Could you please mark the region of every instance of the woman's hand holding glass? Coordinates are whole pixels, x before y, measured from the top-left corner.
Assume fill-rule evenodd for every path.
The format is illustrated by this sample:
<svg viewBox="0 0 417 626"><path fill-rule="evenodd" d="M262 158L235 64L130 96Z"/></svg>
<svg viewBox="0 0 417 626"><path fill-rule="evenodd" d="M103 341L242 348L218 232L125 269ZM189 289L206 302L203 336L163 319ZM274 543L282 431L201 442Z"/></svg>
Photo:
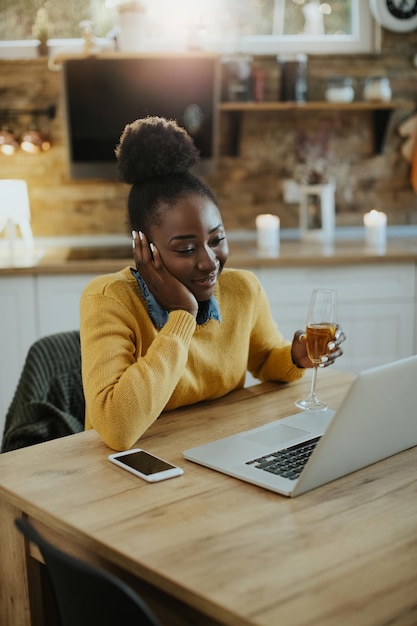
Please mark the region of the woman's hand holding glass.
<svg viewBox="0 0 417 626"><path fill-rule="evenodd" d="M306 337L307 339L305 330L297 330L294 335L292 345L292 358L294 363L301 368L311 368L315 367L308 355ZM321 368L327 367L333 364L338 357L342 356L343 352L340 344L344 342L346 338L343 330L339 324L336 323L335 340L330 342L327 347L328 351L321 359L321 363L317 366Z"/></svg>

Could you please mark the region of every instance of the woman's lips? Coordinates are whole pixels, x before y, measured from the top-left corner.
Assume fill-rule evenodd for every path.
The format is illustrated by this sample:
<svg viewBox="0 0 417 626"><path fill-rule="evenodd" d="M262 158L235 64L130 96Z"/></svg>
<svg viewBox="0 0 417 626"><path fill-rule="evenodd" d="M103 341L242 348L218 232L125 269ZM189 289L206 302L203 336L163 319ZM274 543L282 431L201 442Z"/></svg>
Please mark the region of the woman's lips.
<svg viewBox="0 0 417 626"><path fill-rule="evenodd" d="M206 287L210 287L215 285L217 281L218 273L218 271L215 272L210 274L204 277L198 278L200 279L195 279L193 282L201 286Z"/></svg>

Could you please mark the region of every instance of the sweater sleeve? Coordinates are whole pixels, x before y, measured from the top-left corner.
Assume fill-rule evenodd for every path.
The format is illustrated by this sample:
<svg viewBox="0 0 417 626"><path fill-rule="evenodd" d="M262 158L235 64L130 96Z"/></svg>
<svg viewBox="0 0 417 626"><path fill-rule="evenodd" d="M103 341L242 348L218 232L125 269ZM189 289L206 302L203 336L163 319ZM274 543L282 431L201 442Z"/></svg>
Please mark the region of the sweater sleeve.
<svg viewBox="0 0 417 626"><path fill-rule="evenodd" d="M135 309L104 293L92 292L81 297L81 331L83 384L86 401L86 428L94 427L108 446L117 450L129 449L162 412L182 374L188 357L188 350L196 325L194 317L187 312L180 310L171 312L168 321L152 340L147 349L144 345L140 324L134 313Z"/></svg>
<svg viewBox="0 0 417 626"><path fill-rule="evenodd" d="M262 381L292 382L304 376L305 370L296 366L292 360L291 351L292 343L283 337L272 317L268 298L261 284L258 281L258 292L257 296L258 304L255 310L255 318L252 327L248 368L254 376Z"/></svg>

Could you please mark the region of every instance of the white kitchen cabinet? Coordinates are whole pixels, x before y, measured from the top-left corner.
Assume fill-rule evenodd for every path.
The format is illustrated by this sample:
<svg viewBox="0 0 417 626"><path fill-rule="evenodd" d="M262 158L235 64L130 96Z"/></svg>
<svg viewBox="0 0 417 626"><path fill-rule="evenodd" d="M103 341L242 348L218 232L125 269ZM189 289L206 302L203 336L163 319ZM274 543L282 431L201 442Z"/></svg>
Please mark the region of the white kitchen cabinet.
<svg viewBox="0 0 417 626"><path fill-rule="evenodd" d="M279 269L271 268L254 270L260 279L269 297L273 316L284 336L291 340L295 330L304 328L310 293L314 287L332 288L338 291L338 319L347 336L347 341L343 344L344 356L334 365L340 369L354 372L411 355L416 351L416 324L415 320L416 300L416 272L414 263L407 264L388 264L341 267L323 267Z"/></svg>
<svg viewBox="0 0 417 626"><path fill-rule="evenodd" d="M37 283L37 287L39 314L39 326L40 336L43 336L59 332L78 329L80 324L79 315L80 297L84 288L95 275L89 274L81 274L71 275L55 275L49 276L41 275L36 278Z"/></svg>
<svg viewBox="0 0 417 626"><path fill-rule="evenodd" d="M0 279L0 343L1 347L0 370L0 437L3 431L6 413L13 397L28 349L39 335L39 315L37 303L37 297L34 278L28 276L20 277L5 277Z"/></svg>

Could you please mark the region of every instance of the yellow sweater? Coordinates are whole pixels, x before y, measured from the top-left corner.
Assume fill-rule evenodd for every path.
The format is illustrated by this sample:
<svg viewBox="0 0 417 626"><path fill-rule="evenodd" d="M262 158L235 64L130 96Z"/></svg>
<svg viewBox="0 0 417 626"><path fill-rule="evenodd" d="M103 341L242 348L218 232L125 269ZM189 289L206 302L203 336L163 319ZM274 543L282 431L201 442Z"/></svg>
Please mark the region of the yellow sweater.
<svg viewBox="0 0 417 626"><path fill-rule="evenodd" d="M224 269L213 292L219 304L222 321L211 319L204 325L198 325L190 313L180 310L171 312L165 326L159 331L152 323L141 291L129 267L117 273L97 277L85 288L81 300L81 322L82 372L86 406L85 429L95 428L107 445L117 451L130 448L163 411L219 397L244 385L247 369L260 380L292 381L301 378L304 372L293 364L291 356L291 344L282 337L271 316L268 300L256 276L249 271Z"/></svg>

